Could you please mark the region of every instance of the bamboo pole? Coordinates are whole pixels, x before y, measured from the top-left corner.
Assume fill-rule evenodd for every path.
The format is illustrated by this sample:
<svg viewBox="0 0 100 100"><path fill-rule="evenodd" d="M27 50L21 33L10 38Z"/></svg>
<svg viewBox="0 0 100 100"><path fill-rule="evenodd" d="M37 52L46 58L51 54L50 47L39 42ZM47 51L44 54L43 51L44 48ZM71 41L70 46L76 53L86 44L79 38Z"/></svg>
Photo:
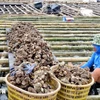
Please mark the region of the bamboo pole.
<svg viewBox="0 0 100 100"><path fill-rule="evenodd" d="M52 19L44 18L31 18L25 17L27 18L13 18L15 19L9 18L7 19L5 18L6 21L10 23L10 21L15 21L13 22L21 21L30 21L28 22L33 21L33 22L40 21L49 22L54 20L54 22L58 21L62 22L62 18L58 19L60 18L56 19L58 18L52 18L54 19L50 18ZM3 20L5 19L0 19ZM17 20L18 21L16 21L16 20Z"/></svg>
<svg viewBox="0 0 100 100"><path fill-rule="evenodd" d="M0 28L0 30L7 30L4 28Z"/></svg>
<svg viewBox="0 0 100 100"><path fill-rule="evenodd" d="M85 18L84 16L84 19L78 17L74 19L77 21L92 21L90 22L95 21L100 21L100 18L97 17L93 18L89 17L91 18ZM78 18L79 18L79 19L78 20Z"/></svg>
<svg viewBox="0 0 100 100"><path fill-rule="evenodd" d="M60 18L62 16L49 15L45 16L45 15L36 16L38 15L34 16L29 14L25 15L21 15L21 16L14 14L16 15L12 14L14 15L10 15L10 18L50 18L48 19L54 18L58 18L59 17ZM81 19L99 19L100 17L100 16L96 16L88 17L78 16L74 18ZM9 15L2 15L0 16L1 18L5 18Z"/></svg>
<svg viewBox="0 0 100 100"><path fill-rule="evenodd" d="M90 21L92 20L88 21L90 20L86 21L79 21L77 20L73 22L78 23L100 23L100 20L96 20Z"/></svg>
<svg viewBox="0 0 100 100"><path fill-rule="evenodd" d="M7 19L14 20L18 19L16 20L21 19L39 19L43 20L41 19L49 20L53 19L54 20L59 20L57 19L61 20L63 18L61 16L57 17L59 16L42 16L44 15L40 16L42 15L38 16L31 16L33 15L29 16L20 16L20 17L16 15L17 16L13 17L12 16L9 18ZM95 20L100 20L100 17L98 16L94 17L74 17L76 21L77 20L88 21L88 20L92 21ZM2 19L6 19L6 17L2 17Z"/></svg>
<svg viewBox="0 0 100 100"><path fill-rule="evenodd" d="M8 52L0 52L0 57L4 56L4 57L8 55Z"/></svg>
<svg viewBox="0 0 100 100"><path fill-rule="evenodd" d="M56 16L54 15L46 15L48 16L43 15L37 16L39 15L34 15L34 16L31 14L26 14L28 15L22 14L19 15L21 16L14 14L10 15L6 14L5 15L1 15L0 18L7 18L5 17L13 18L17 18L30 17L47 17Z"/></svg>
<svg viewBox="0 0 100 100"><path fill-rule="evenodd" d="M9 71L9 67L6 67L2 68L1 66L0 71Z"/></svg>
<svg viewBox="0 0 100 100"><path fill-rule="evenodd" d="M71 26L74 25L72 26L76 25L74 26L80 25L84 26L82 27L92 25L93 26L100 26L100 22L99 24L95 23L43 23L39 22L41 23L31 23L34 25L58 25L67 26L67 25ZM90 26L90 27L91 27L92 26Z"/></svg>
<svg viewBox="0 0 100 100"><path fill-rule="evenodd" d="M67 26L67 25L71 27L71 26L74 26L74 25L77 26L77 25L79 26L82 25L84 27L84 26L89 26L92 27L92 26L100 26L100 23L97 24L97 23L64 23L63 21L62 23L53 23L53 22L51 23L50 21L49 23L43 23L44 22L34 23L34 22L32 23L33 25L62 25L62 26ZM8 25L11 25L12 23ZM13 23L14 25L15 23ZM14 21L13 21L14 22ZM18 21L17 22L18 22ZM5 23L6 24L6 23Z"/></svg>
<svg viewBox="0 0 100 100"><path fill-rule="evenodd" d="M66 34L66 36L68 36L67 34L69 34L70 33L70 35L69 36L74 36L74 34L73 33L75 33L76 34L76 36L89 36L90 35L90 36L93 36L94 32L95 34L98 34L100 30L100 28L78 28L77 27L75 28L73 27L73 28L64 28L63 26L61 29L60 27L55 27L54 29L53 27L48 27L48 28L46 28L42 26L41 28L38 28L38 26L36 26L40 32L42 32L48 34L48 37L50 35L51 36L51 35L54 36L54 34L51 33L57 33L55 34L56 35L56 34L60 34L61 32L62 34ZM7 27L5 27L5 31L4 28L2 27L3 29L0 29L0 32L5 32ZM84 35L79 33L86 33ZM2 37L3 35L6 36L7 35L1 34ZM7 28L11 28L12 26L9 27ZM50 33L49 35L48 33ZM89 33L91 33L91 35ZM72 34L71 34L72 33ZM78 34L77 33L78 33ZM87 34L88 33L88 34ZM43 35L44 35L44 34Z"/></svg>
<svg viewBox="0 0 100 100"><path fill-rule="evenodd" d="M45 20L37 19L39 20L35 19L18 19L20 20L15 19L18 21L10 20L14 22L18 22L22 21L27 22L40 23L40 22L47 23L51 22L54 23L65 23L61 20L63 19L57 20L54 19L50 20L46 19L48 20L43 19ZM92 23L90 24L95 23L99 23L100 21L100 20L91 20L93 21L89 20L86 21L82 20L75 20L74 23ZM68 23L70 22L65 22ZM72 23L71 21L70 23ZM10 24L9 22L8 24Z"/></svg>
<svg viewBox="0 0 100 100"><path fill-rule="evenodd" d="M100 100L100 95L90 95L92 96L88 96L87 99L88 100Z"/></svg>
<svg viewBox="0 0 100 100"><path fill-rule="evenodd" d="M87 33L93 34L94 33L94 34L98 34L100 30L97 29L93 29L93 32L91 28L93 28L93 27L90 26L90 27L81 27L84 28L84 30L82 30L80 31L80 29L79 30L77 29L78 27L77 26L72 26L70 27L70 26L58 26L58 25L53 26L53 25L51 26L51 25L35 25L36 28L38 28L38 29L41 28L41 30L38 30L46 33L51 33L56 31L50 31L50 28L56 28L55 30L57 31L58 30L59 31L61 27L63 31L63 35L64 33L70 33L71 34L71 33L74 34L74 33L77 34L77 33L79 34L80 33L80 34L84 34L84 33L87 34ZM11 28L12 27L12 25L0 25L0 28L5 28L6 29L6 28ZM71 30L70 31L65 29L65 28L70 28ZM44 30L44 28L48 28L49 31ZM0 32L5 32L5 30L0 30ZM62 33L62 31L61 32L56 32L57 35L58 33ZM95 26L95 25L94 28L100 28ZM85 28L90 28L90 29L87 29L85 30ZM74 31L74 29L76 28L77 30ZM59 28L59 30L57 28ZM79 26L81 28L80 26ZM75 28L73 29L73 28ZM88 30L86 31L86 30Z"/></svg>
<svg viewBox="0 0 100 100"><path fill-rule="evenodd" d="M11 23L17 22L23 21L26 22L41 23L39 22L48 23L50 22L55 23L65 23L61 20L63 19L33 19L28 18L24 19L10 19L10 21L14 21ZM90 20L75 20L74 23L99 23L100 21L100 19L96 20L92 20L94 19ZM10 23L11 22L5 22L9 25ZM67 21L66 23L68 23ZM16 20L17 20L17 21L16 22ZM72 23L72 22L71 21L71 23Z"/></svg>
<svg viewBox="0 0 100 100"><path fill-rule="evenodd" d="M0 25L0 28L10 28L12 26L10 25Z"/></svg>
<svg viewBox="0 0 100 100"><path fill-rule="evenodd" d="M64 36L59 37L55 36L57 37L45 37L43 38L47 41L92 41L92 37L84 38L86 37L62 37Z"/></svg>
<svg viewBox="0 0 100 100"><path fill-rule="evenodd" d="M21 18L49 18L47 19L56 18L61 18L59 15L59 17L54 15L50 15L44 16L46 15L42 15L36 16L38 15L35 16L34 14L34 16L29 14L25 15L21 15L21 16L14 14L16 15L12 14L14 15L10 15L10 18L14 19L18 18L16 19ZM95 19L99 19L100 17L100 16L96 16L88 17L78 16L73 18L78 19L92 19L90 20ZM5 15L1 15L0 18L5 18L9 15L6 14Z"/></svg>
<svg viewBox="0 0 100 100"><path fill-rule="evenodd" d="M93 37L95 35L93 34L46 34L42 33L42 36L47 37ZM7 35L5 34L0 34L0 37L3 37L0 39L5 38L6 38ZM42 31L43 31L43 30L42 29ZM56 29L56 31L57 31L57 30Z"/></svg>
<svg viewBox="0 0 100 100"><path fill-rule="evenodd" d="M51 46L52 49L57 50L79 50L83 49L88 50L92 50L94 48L91 46Z"/></svg>
<svg viewBox="0 0 100 100"><path fill-rule="evenodd" d="M59 27L60 28L70 28L68 27L73 28L99 28L100 26L100 25L96 24L98 25L82 25L78 24L76 25L33 25L37 28L47 28L51 27L55 28Z"/></svg>
<svg viewBox="0 0 100 100"><path fill-rule="evenodd" d="M0 41L2 39L6 39L6 34L0 34Z"/></svg>
<svg viewBox="0 0 100 100"><path fill-rule="evenodd" d="M3 41L8 39L5 37L0 37L0 41Z"/></svg>
<svg viewBox="0 0 100 100"><path fill-rule="evenodd" d="M8 46L0 46L0 50L7 50L8 48Z"/></svg>
<svg viewBox="0 0 100 100"><path fill-rule="evenodd" d="M51 22L51 23L61 23L62 24L63 23L61 19L60 22L58 19L57 22L56 21L56 20L47 21L43 20L36 20L38 21L34 20L36 21L32 20L17 20L19 21L14 21L10 23L10 22L5 22L4 25L6 23L6 25L9 25L17 23L21 21L24 22L30 22L34 24L47 23ZM3 23L0 23L1 26ZM99 21L98 22L99 24ZM80 23L81 23L81 22L80 21ZM90 22L89 21L89 23L90 23Z"/></svg>
<svg viewBox="0 0 100 100"><path fill-rule="evenodd" d="M0 77L0 83L3 82L5 82L5 77Z"/></svg>
<svg viewBox="0 0 100 100"><path fill-rule="evenodd" d="M48 31L42 30L40 30L38 31L46 34L55 34L53 33L58 34L88 34L86 33L91 34L91 33L94 34L96 33L96 34L100 33L100 31L70 31L72 30L68 31L52 31L46 30Z"/></svg>
<svg viewBox="0 0 100 100"><path fill-rule="evenodd" d="M4 33L5 35L5 30L0 30L0 35L2 33L3 34Z"/></svg>
<svg viewBox="0 0 100 100"><path fill-rule="evenodd" d="M38 30L74 30L72 31L76 30L74 31L79 30L84 31L89 30L87 31L92 30L94 31L95 29L97 31L98 30L99 32L100 28L61 28L57 27L57 28L50 27L48 28L38 28Z"/></svg>
<svg viewBox="0 0 100 100"><path fill-rule="evenodd" d="M62 42L58 41L54 41L50 42L49 41L47 42L51 45L91 45L93 43L90 41L81 41L83 42L79 41L69 41L71 42L67 41L60 41Z"/></svg>
<svg viewBox="0 0 100 100"><path fill-rule="evenodd" d="M37 25L58 25L67 26L67 25L71 26L74 25L72 26L77 25L75 26L80 25L78 26L82 25L83 27L86 26L91 26L89 27L96 26L100 26L100 23L96 24L98 23L76 23L78 22L74 23L76 22L72 23L67 23L61 22L63 23L56 23L58 22L54 23L53 24L53 20L52 22L49 21L48 23L46 22L47 23L43 22L45 23L41 22L41 20L39 21L37 22L39 23L35 22L37 23L33 22L32 22L34 26L34 24ZM9 23L5 22L1 22L1 26L3 24L10 25L15 24L17 22L21 22L19 21L10 21Z"/></svg>
<svg viewBox="0 0 100 100"><path fill-rule="evenodd" d="M43 38L47 41L80 41L78 40L83 41L92 41L92 38L88 37L89 38L82 38L78 37L74 38L76 37L70 38L68 38L64 37L66 38L62 37L47 37L49 38L45 37Z"/></svg>
<svg viewBox="0 0 100 100"><path fill-rule="evenodd" d="M16 20L19 21L29 21L30 22L31 21L36 22L40 21L47 22L53 21L58 23L59 22L64 23L62 20L62 18L58 19L60 18L56 19L58 18L55 18L51 19L53 18L49 19L37 18L26 18L24 19L23 17L22 19L10 19L10 21L14 21L15 23ZM75 22L79 23L77 22L82 23L82 22L85 23L87 22L88 23L99 23L100 21L100 19L94 19L88 20L90 19L84 20L83 20L79 19L81 20L75 19L74 22L77 23ZM8 21L7 18L6 20ZM3 20L2 18L1 20ZM66 23L68 23L67 21Z"/></svg>
<svg viewBox="0 0 100 100"><path fill-rule="evenodd" d="M44 20L39 19L35 20L37 19L28 19L30 18L26 19L26 17L23 21L23 19L17 20L18 19L14 20L9 20L11 21L7 20L6 21L4 20L0 20L0 24L5 24L9 25L14 24L18 22L22 21L26 22L24 21L30 22L34 24L40 25L42 21L43 26L44 25L47 25L45 24L49 25L53 24L54 25L58 25L62 24L63 25L70 24L71 25L76 24L76 25L78 24L83 25L81 24L86 25L88 24L88 25L92 24L93 25L98 24L94 22L95 23L92 23L88 22L90 23L87 22L83 23L85 22L80 23L82 22L78 23L80 22L73 22L67 23L69 22L64 22L61 20L53 20L55 19L47 20L47 22L44 18ZM52 22L56 22L57 23L54 23ZM59 22L57 22L57 21L58 21ZM99 22L99 21L98 20L98 22ZM62 23L59 23L60 22Z"/></svg>
<svg viewBox="0 0 100 100"><path fill-rule="evenodd" d="M75 28L80 27L84 28L82 27L86 28L90 27L88 28L92 27L99 28L100 26L95 25L93 26L87 26L89 25L85 26L75 25L69 26L71 25L41 25L43 24L39 25L34 24L35 27L38 28L47 28L51 27L56 28L63 28L70 27L70 28L74 27ZM4 24L0 25L1 28L11 28L13 24L11 25L2 25Z"/></svg>
<svg viewBox="0 0 100 100"><path fill-rule="evenodd" d="M55 51L53 52L55 56L60 57L58 56L62 57L60 56L65 57L73 57L77 55L81 57L89 56L93 53L91 51L89 52L85 51L87 52L76 52L78 51L72 52L68 51L62 52L64 51L57 51L59 52Z"/></svg>
<svg viewBox="0 0 100 100"><path fill-rule="evenodd" d="M7 43L5 42L1 42L0 40L0 45L7 45Z"/></svg>
<svg viewBox="0 0 100 100"><path fill-rule="evenodd" d="M93 23L44 23L40 22L42 23L33 23L33 24L35 27L40 28L45 27L43 28L54 27L52 28L56 27L63 28L61 27L66 28L70 27L70 28L74 27L78 28L76 27L81 28L89 28L87 27L92 28L99 28L100 26L100 24L95 23L91 24ZM5 22L4 26L2 23L0 26L2 28L9 28L12 27L10 26L14 24L10 24L8 26Z"/></svg>
<svg viewBox="0 0 100 100"><path fill-rule="evenodd" d="M9 60L6 58L2 59L0 59L0 64L7 63L9 63Z"/></svg>
<svg viewBox="0 0 100 100"><path fill-rule="evenodd" d="M6 20L7 23L10 23L10 21L14 22L21 21L27 21L31 22L29 21L37 22L42 21L47 23L48 22L53 21L57 23L62 22L60 23L65 23L62 21L62 17L52 17L50 18L46 17L48 18L44 17L35 17L37 18L32 17L28 17L20 18L22 17L17 18L13 18L9 17L11 18L1 18L1 22L0 20L1 23L3 19L4 22ZM78 22L76 23L80 22L81 23L99 23L100 22L100 18L94 19L95 18L88 19L90 18L86 19L79 19L75 18L74 23Z"/></svg>
<svg viewBox="0 0 100 100"><path fill-rule="evenodd" d="M79 19L84 19L82 20L87 19L99 19L100 17L100 16L96 16L86 17L82 16L78 16L74 18Z"/></svg>
<svg viewBox="0 0 100 100"><path fill-rule="evenodd" d="M60 61L71 62L85 62L90 58L88 57L76 57L78 58L70 57L58 57L56 58Z"/></svg>
<svg viewBox="0 0 100 100"><path fill-rule="evenodd" d="M23 19L28 18L32 18L36 19L34 18L38 19L36 18L43 19L49 19L53 18L51 19L55 18L53 19L59 18L63 18L61 16L49 15L44 16L46 15L38 15L40 16L37 15L35 16L27 14L28 15L21 15L21 16L14 14L16 15L12 14L14 15L10 15L8 19L20 19L24 18ZM1 18L7 18L8 15L3 16L5 15L1 15L0 19ZM87 18L88 18L88 17L87 16ZM98 16L98 18L99 18L99 17Z"/></svg>
<svg viewBox="0 0 100 100"><path fill-rule="evenodd" d="M39 33L42 34L44 37L66 37L67 38L67 37L80 37L81 38L81 37L93 37L94 36L94 34L99 34L99 31L97 33L94 32L90 34L89 32L89 35L85 35L85 32L84 31L82 33L79 33L76 35L76 33L77 31L75 31L75 33L67 33L67 32L65 32L60 34L60 32L56 31L54 32L54 34L50 32L46 33L43 31ZM5 41L6 40L6 32L2 30L0 30L0 33L4 34L0 36L0 41ZM50 33L48 34L48 33ZM89 36L89 35L91 35ZM44 33L45 33L45 34ZM56 33L56 34L55 34ZM84 33L84 34L83 33ZM94 33L94 34L93 33ZM72 35L71 35L72 34Z"/></svg>
<svg viewBox="0 0 100 100"><path fill-rule="evenodd" d="M47 37L68 37L66 38L71 37L93 37L95 35L91 34L50 34L46 33L48 34L42 34L42 36ZM56 31L57 31L57 30L56 29ZM59 32L60 32L60 31L59 30Z"/></svg>

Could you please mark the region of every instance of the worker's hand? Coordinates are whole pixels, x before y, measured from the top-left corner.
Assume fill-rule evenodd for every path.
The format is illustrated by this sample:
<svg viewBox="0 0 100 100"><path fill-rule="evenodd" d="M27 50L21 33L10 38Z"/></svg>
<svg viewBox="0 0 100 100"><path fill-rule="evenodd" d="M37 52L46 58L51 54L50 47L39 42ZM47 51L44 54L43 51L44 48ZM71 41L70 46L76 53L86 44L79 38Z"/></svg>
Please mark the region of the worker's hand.
<svg viewBox="0 0 100 100"><path fill-rule="evenodd" d="M77 66L80 67L86 63L87 62L83 62L79 65Z"/></svg>

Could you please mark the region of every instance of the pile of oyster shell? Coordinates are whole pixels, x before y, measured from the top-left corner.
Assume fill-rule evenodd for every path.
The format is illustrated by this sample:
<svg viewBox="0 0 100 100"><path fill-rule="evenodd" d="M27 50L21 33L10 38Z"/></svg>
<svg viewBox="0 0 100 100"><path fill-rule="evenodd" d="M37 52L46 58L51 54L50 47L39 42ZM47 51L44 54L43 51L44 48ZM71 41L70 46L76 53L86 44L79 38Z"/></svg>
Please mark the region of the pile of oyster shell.
<svg viewBox="0 0 100 100"><path fill-rule="evenodd" d="M79 67L74 66L76 67L68 67L67 65L63 64L59 64L58 63L57 68L56 67L54 71L53 69L53 73L58 79L67 84L83 85L85 85L91 82L92 79L91 74L92 73L90 73L88 68L83 69Z"/></svg>
<svg viewBox="0 0 100 100"><path fill-rule="evenodd" d="M8 38L9 52L12 52L14 54L15 60L14 65L10 70L10 74L8 78L8 81L12 84L27 91L34 93L47 93L55 90L53 86L49 84L51 80L49 72L50 71L50 67L59 62L55 61L55 58L51 51L51 50L46 41L45 42L42 36L31 23L20 22L20 23L15 24L11 29L11 31L7 33ZM32 70L32 66L28 67L28 71L30 71L28 74L27 72L24 67L26 67L25 66L21 64L25 62L28 62L30 64L36 64L36 65Z"/></svg>
<svg viewBox="0 0 100 100"><path fill-rule="evenodd" d="M8 76L8 81L12 84L27 91L34 93L46 93L51 92L55 90L54 86L50 85L51 78L49 73L50 69L50 68L45 66L41 66L41 67L40 69L36 71L36 70L34 71L33 69L33 72L29 74L26 73L23 69L24 65L20 66L20 67L15 69L15 74L13 75L10 74L9 78Z"/></svg>
<svg viewBox="0 0 100 100"><path fill-rule="evenodd" d="M11 31L7 34L8 36L9 45L10 49L9 48L10 52L12 52L13 53L15 57L15 61L14 65L17 66L21 64L23 62L27 62L25 61L33 63L37 62L40 66L49 66L47 65L51 66L56 64L58 62L54 60L54 55L53 55L51 50L46 41L45 42L42 36L32 24L31 23L21 22L20 22L14 25L13 26L11 29Z"/></svg>

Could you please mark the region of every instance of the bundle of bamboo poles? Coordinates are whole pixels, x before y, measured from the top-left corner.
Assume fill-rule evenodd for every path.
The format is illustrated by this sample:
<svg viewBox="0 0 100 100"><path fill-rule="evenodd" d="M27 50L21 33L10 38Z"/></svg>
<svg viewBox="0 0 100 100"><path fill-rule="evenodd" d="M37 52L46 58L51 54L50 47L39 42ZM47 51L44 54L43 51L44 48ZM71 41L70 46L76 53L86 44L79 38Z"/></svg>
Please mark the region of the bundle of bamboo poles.
<svg viewBox="0 0 100 100"><path fill-rule="evenodd" d="M0 86L1 90L0 88L0 93L3 93L1 94L6 93L7 89L2 87L2 84L6 83L5 82L5 76L9 71L9 66L8 53L7 40L6 36L6 32L4 33L0 32Z"/></svg>
<svg viewBox="0 0 100 100"><path fill-rule="evenodd" d="M42 34L44 37L44 39L50 43L51 47L58 59L63 59L63 60L66 59L65 61L72 61L72 60L68 55L72 57L74 57L76 53L80 58L74 61L87 61L88 58L92 52L92 48L93 49L91 45L92 38L94 34L98 34L100 31L100 25L99 23L100 19L99 17L95 17L89 18L87 17L83 19L83 17L77 17L74 23L66 23L62 22L62 17L58 17L52 16L52 19L51 16L38 16L40 17L34 16L23 16L19 17L15 16L12 16L8 18L6 18L6 16L2 18L7 20L5 22L4 20L4 24L2 19L0 22L1 32L5 32L5 29L8 28L9 28L14 24L19 21L25 21L32 22L35 27L39 29L39 30ZM86 55L87 49L89 53L87 54L89 54L87 58L82 57L82 55L86 57ZM91 21L92 19L94 22L95 23L90 23ZM4 36L2 41L6 40ZM82 52L83 49L86 50L86 52ZM65 52L66 55L64 55L64 53ZM85 59L81 59L81 57L83 58ZM63 54L64 56L64 58L63 58ZM72 58L75 59L77 59L76 58ZM2 46L1 48L3 49ZM6 46L5 48L7 48ZM82 23L83 22L85 23Z"/></svg>
<svg viewBox="0 0 100 100"><path fill-rule="evenodd" d="M61 2L74 3L83 3L82 0L73 0L75 1L71 0L44 0L44 2Z"/></svg>
<svg viewBox="0 0 100 100"><path fill-rule="evenodd" d="M11 2L16 3L31 3L35 0L0 0L0 2L6 2L9 3L7 2L11 3L9 2L13 3Z"/></svg>

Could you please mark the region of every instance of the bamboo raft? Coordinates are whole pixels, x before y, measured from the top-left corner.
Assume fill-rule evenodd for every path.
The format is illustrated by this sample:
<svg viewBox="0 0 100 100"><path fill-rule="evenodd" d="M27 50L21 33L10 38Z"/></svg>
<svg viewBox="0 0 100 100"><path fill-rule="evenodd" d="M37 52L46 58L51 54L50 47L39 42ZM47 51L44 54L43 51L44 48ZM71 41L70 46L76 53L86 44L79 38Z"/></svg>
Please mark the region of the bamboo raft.
<svg viewBox="0 0 100 100"><path fill-rule="evenodd" d="M3 52L8 50L8 48L6 42L6 28L11 28L11 26L17 22L21 21L32 22L34 26L38 29L43 36L45 40L49 43L52 50L55 55L59 61L65 61L66 63L72 61L70 62L77 63L84 62L88 60L93 51L93 48L91 44L92 38L94 34L99 34L100 32L100 17L90 17L92 18L84 17L85 18L81 17L75 18L75 22L68 23L66 22L62 22L62 17L46 16L36 17L38 16L20 16L22 17L14 16L8 16L10 17L5 16L1 16L0 23L0 52L1 50L0 55L0 70L2 73L2 75L0 77L0 83L4 83L5 81L4 79L5 75L9 70L9 69L8 65L9 61L7 54L8 55L7 51L5 54L5 58L2 57L2 54ZM92 96L88 97L88 100L99 100L100 98L100 96ZM93 21L93 22L90 21L94 20ZM5 90L6 92L6 87ZM0 91L2 91L1 89Z"/></svg>
<svg viewBox="0 0 100 100"><path fill-rule="evenodd" d="M42 12L40 11L34 7L28 4L23 4L23 2L18 3L17 0L15 3L9 2L10 3L5 3L5 1L1 3L0 4L0 15L5 14L10 14L8 15L14 14L18 14L16 15L22 14L26 14L24 15L29 14L34 14L32 15L36 14L40 14L39 15L44 13L40 13ZM26 1L27 1L28 0L26 0Z"/></svg>

